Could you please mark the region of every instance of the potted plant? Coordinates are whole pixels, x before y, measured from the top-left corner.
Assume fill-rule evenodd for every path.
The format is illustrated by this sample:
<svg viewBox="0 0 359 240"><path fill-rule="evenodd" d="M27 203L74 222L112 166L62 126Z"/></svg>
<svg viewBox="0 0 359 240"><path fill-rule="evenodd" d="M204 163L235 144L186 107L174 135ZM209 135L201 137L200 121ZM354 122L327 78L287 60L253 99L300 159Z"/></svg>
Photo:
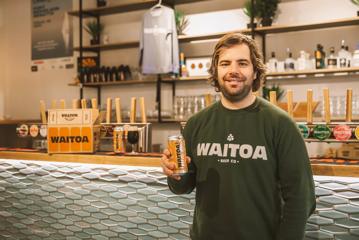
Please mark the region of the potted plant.
<svg viewBox="0 0 359 240"><path fill-rule="evenodd" d="M271 86L272 87L263 86L262 90L262 94L263 98L269 100L270 91L275 91L276 93L276 99L277 101L280 100L283 95L284 91L279 85L275 85L275 84Z"/></svg>
<svg viewBox="0 0 359 240"><path fill-rule="evenodd" d="M245 3L243 10L243 11L251 20L252 14L254 18L253 28L255 28L257 26L257 22L259 22L259 18L258 13L256 7L255 0L254 2L254 6L252 9L252 5L251 0L247 0ZM252 26L251 22L247 24L247 28L252 28Z"/></svg>
<svg viewBox="0 0 359 240"><path fill-rule="evenodd" d="M105 25L97 23L97 21L93 20L95 21L91 21L87 22L85 26L84 27L85 31L89 33L91 37L90 44L92 45L101 43L100 42L100 37L102 30L103 32L104 26Z"/></svg>
<svg viewBox="0 0 359 240"><path fill-rule="evenodd" d="M255 0L256 9L258 14L261 19L261 25L264 26L270 26L272 25L273 17L274 19L278 6L278 2L279 4L280 0Z"/></svg>
<svg viewBox="0 0 359 240"><path fill-rule="evenodd" d="M187 18L184 14L185 13L176 10L175 13L175 18L177 33L179 35L184 35L184 32L185 30L188 26L189 22Z"/></svg>

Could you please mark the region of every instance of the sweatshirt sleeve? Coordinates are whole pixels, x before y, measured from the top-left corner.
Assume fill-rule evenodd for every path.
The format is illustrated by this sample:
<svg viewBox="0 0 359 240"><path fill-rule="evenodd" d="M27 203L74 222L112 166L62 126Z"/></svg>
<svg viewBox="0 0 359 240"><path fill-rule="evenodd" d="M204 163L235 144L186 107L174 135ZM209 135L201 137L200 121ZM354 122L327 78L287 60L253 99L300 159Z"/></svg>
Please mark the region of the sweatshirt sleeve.
<svg viewBox="0 0 359 240"><path fill-rule="evenodd" d="M302 137L295 123L286 116L278 124L276 140L276 150L278 161L278 168L279 180L284 204L283 209L281 222L278 231L277 240L302 240L304 237L305 227L308 217L314 212L316 204L313 176L306 147Z"/></svg>
<svg viewBox="0 0 359 240"><path fill-rule="evenodd" d="M184 138L185 140L187 157L188 156L190 157L192 161L190 163L188 167L188 173L182 175L180 180L176 180L168 177L167 180L169 188L173 193L178 194L187 194L192 192L195 187L196 177L196 168L193 157L191 149L191 139L192 137L190 133L191 133L191 122L190 119L187 123L183 133Z"/></svg>

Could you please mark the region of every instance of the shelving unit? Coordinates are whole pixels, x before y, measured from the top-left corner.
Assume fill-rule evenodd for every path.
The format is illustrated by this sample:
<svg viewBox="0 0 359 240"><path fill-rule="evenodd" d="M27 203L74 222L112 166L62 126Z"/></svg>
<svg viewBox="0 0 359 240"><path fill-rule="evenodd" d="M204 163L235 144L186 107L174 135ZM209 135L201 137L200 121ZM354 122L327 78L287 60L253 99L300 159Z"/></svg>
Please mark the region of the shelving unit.
<svg viewBox="0 0 359 240"><path fill-rule="evenodd" d="M231 32L239 32L247 34L258 35L262 37L263 52L265 53L266 49L266 34L272 34L301 31L349 26L353 26L359 24L359 17L348 18L316 23L286 26L282 26L259 27L251 29L239 29ZM118 14L147 9L155 5L159 1L155 0L150 0L142 2L124 4L95 8L82 9L82 0L80 0L80 6L78 11L73 11L69 12L70 15L79 17L81 23L80 26L82 29L82 20L85 18L94 17L100 23L100 17L114 14ZM173 96L175 95L175 85L178 83L207 81L207 76L201 77L173 78L166 78L149 81L144 81L134 80L119 82L112 82L90 83L76 84L80 89L82 98L82 87L93 87L98 89L98 96L100 96L100 88L103 86L114 86L136 84L152 84L156 83L157 93L161 91L161 84L165 83L172 84ZM267 74L267 80L281 79L314 77L342 75L349 74L359 74L359 68L347 68L343 69L326 69L307 71L301 71L278 73L271 73ZM139 46L139 41L120 42L108 44L102 44L87 46L82 46L82 36L80 36L80 46L73 48L80 53L80 58L84 52L93 52L100 56L100 51L107 51L119 49L136 48ZM230 32L218 32L211 34L204 34L191 36L183 35L177 36L180 43L213 39L217 39ZM178 4L201 2L209 0L165 0L161 3L173 7ZM162 121L160 111L158 118L161 123ZM161 101L159 99L158 103L160 108Z"/></svg>
<svg viewBox="0 0 359 240"><path fill-rule="evenodd" d="M88 46L84 46L82 42L83 37L82 34L83 18L95 18L98 24L100 24L100 17L115 14L127 13L133 11L149 9L158 3L158 0L150 0L142 2L137 2L94 8L83 9L83 0L79 0L79 11L70 11L68 15L79 17L79 46L74 48L74 50L79 52L80 59L83 59L83 52L91 52L95 53L100 61L101 61L100 55L101 51L130 48L135 48L139 46L139 41L120 42L109 44L101 44ZM80 86L80 98L83 98L83 87L92 87L97 88L97 96L99 104L101 104L101 86L108 86L122 85L135 84L143 84L156 83L157 97L156 96L159 110L158 121L162 123L161 114L161 83L168 83L172 84L173 94L175 88L173 82L162 82L160 75L156 81L143 81L137 80L118 82L106 82L88 83L84 83L83 78L82 67L80 63L79 67L80 77L80 84L68 84L71 86ZM208 1L209 0L163 0L161 4L174 8L175 5L180 4ZM187 41L185 36L184 41ZM98 36L99 40L100 36Z"/></svg>

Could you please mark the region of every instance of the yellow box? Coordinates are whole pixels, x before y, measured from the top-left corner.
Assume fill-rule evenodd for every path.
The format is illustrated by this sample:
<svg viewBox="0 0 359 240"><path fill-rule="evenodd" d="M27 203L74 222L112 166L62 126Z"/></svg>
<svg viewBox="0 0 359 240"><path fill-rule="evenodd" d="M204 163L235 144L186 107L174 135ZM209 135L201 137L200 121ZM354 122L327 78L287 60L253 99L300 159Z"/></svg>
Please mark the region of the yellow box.
<svg viewBox="0 0 359 240"><path fill-rule="evenodd" d="M98 149L100 136L99 115L99 111L96 109L49 109L48 134L47 140L48 142L48 153L93 153Z"/></svg>

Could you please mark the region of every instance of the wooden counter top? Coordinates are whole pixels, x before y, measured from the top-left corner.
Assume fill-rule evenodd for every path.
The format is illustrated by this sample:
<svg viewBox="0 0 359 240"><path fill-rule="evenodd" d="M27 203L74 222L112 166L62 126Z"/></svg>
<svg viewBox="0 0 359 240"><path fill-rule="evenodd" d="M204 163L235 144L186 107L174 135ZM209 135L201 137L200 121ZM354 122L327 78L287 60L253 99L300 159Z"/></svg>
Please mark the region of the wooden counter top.
<svg viewBox="0 0 359 240"><path fill-rule="evenodd" d="M336 176L355 177L359 177L359 165L346 165L326 164L311 164L312 170L314 175L332 176Z"/></svg>
<svg viewBox="0 0 359 240"><path fill-rule="evenodd" d="M95 164L125 165L136 166L156 167L160 167L160 157L146 156L126 156L98 154L51 154L35 152L28 152L0 151L0 159L6 159L29 160L43 161L60 162L82 163Z"/></svg>
<svg viewBox="0 0 359 240"><path fill-rule="evenodd" d="M136 166L155 167L160 167L160 155L156 156L121 156L117 155L95 154L51 154L35 152L7 151L0 151L0 159L34 160L39 161L64 162L78 163L99 164L122 165ZM311 164L314 175L335 176L355 177L359 177L359 165L349 165L327 164L323 164L313 163Z"/></svg>

